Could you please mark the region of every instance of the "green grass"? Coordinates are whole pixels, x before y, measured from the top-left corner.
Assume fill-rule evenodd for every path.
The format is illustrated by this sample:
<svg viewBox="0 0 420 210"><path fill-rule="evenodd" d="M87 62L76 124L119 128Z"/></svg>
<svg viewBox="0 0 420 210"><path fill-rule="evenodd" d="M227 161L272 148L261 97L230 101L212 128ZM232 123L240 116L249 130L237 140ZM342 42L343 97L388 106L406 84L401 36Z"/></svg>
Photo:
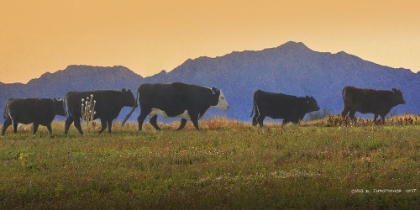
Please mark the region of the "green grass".
<svg viewBox="0 0 420 210"><path fill-rule="evenodd" d="M420 206L420 163L419 140L420 126L373 126L344 128L317 126L287 126L282 130L278 124L269 124L264 131L246 124L219 118L200 122L201 131L195 131L190 122L183 131L176 131L177 123L169 124L160 131L156 131L147 123L143 133L137 133L137 123L132 123L122 128L116 123L111 134L88 133L82 137L72 126L68 136L63 135L63 123L53 123L54 138L50 138L45 128L40 128L36 136L32 136L30 129L13 134L10 127L4 137L0 138L0 209L362 209L412 209ZM418 188L418 191L405 191Z"/></svg>

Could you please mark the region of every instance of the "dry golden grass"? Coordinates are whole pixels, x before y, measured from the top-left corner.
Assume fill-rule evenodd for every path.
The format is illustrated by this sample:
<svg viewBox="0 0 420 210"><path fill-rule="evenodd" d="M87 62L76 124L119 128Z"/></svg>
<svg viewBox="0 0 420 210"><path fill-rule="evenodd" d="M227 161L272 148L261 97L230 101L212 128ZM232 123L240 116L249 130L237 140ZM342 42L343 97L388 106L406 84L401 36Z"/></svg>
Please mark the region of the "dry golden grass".
<svg viewBox="0 0 420 210"><path fill-rule="evenodd" d="M343 122L347 126L357 126L352 123L349 118L342 119L341 114L335 115L330 115L322 119L312 120L314 121L309 121L301 123L301 125L306 126L324 126L333 127L342 126ZM385 118L385 124L388 126L399 126L420 125L420 117L415 115L409 114L404 115L394 116ZM379 117L375 123L372 118L364 119L359 117L355 117L359 127L377 125L382 125L382 121Z"/></svg>
<svg viewBox="0 0 420 210"><path fill-rule="evenodd" d="M206 118L199 121L199 128L201 129L210 130L222 128L249 128L253 127L250 122L241 122L233 119L229 119L225 116L215 116L210 119ZM330 115L324 118L308 121L303 121L298 125L293 125L291 122L284 127L293 126L299 126L306 127L310 126L333 127L340 127L343 122L347 120L348 127L356 126L346 118L344 121L339 113L335 115ZM420 117L416 115L407 114L405 115L401 115L389 117L386 118L386 126L403 126L420 125ZM358 127L377 125L382 125L380 118L375 124L371 118L365 119L356 117L358 123ZM172 123L166 123L158 122L158 125L163 129L176 130L180 125L180 121L175 119ZM269 128L279 127L281 124L281 120L270 121L264 122L264 127ZM99 121L96 120L91 122L89 127L93 130L88 132L94 133L98 131L101 125ZM18 132L28 132L32 130L32 124L24 125L19 123ZM137 124L133 122L125 124L125 128L133 129L137 129ZM119 130L121 126L121 122L113 122L113 129ZM184 129L195 130L195 129L192 123L188 122ZM53 127L59 127L64 126L64 122L53 122ZM146 130L155 130L149 123L145 123L144 126ZM82 129L87 129L87 125L83 121L82 125ZM40 126L39 130L46 130L45 126ZM8 127L7 133L12 131L12 127ZM60 133L61 129L55 129ZM72 126L70 130L75 129Z"/></svg>

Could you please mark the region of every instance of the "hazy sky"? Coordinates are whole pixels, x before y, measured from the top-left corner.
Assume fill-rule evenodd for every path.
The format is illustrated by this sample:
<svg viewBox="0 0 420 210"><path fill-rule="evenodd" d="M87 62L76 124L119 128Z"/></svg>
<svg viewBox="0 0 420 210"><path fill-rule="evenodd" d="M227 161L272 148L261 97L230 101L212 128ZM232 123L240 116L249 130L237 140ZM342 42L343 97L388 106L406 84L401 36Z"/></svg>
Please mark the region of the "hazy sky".
<svg viewBox="0 0 420 210"><path fill-rule="evenodd" d="M102 66L123 65L143 76L150 76L163 70L169 71L182 64L185 60L202 56L217 57L234 51L255 50L276 47L288 41L302 42L315 51L336 53L343 51L382 65L408 68L415 72L420 71L420 5L419 1L395 0L354 0L348 1L326 0L309 1L295 0L259 0L255 1L239 0L211 0L207 1L195 0L160 1L126 0L0 0L0 81L5 83L20 82L26 83L33 78L37 78L45 72L54 72L75 64Z"/></svg>

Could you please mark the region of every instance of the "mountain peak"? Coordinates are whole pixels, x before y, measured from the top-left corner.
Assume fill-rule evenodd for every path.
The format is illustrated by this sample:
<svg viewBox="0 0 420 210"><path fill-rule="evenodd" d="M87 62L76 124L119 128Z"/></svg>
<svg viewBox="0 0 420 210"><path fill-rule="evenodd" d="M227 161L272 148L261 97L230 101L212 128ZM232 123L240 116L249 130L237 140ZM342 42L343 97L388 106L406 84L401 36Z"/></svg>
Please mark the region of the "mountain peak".
<svg viewBox="0 0 420 210"><path fill-rule="evenodd" d="M117 70L128 71L132 71L126 67L119 65L115 65L111 67L112 66L99 66L81 65L68 65L65 70L72 70L70 71L77 70Z"/></svg>
<svg viewBox="0 0 420 210"><path fill-rule="evenodd" d="M346 53L348 52L342 51L340 51L335 54L338 56L345 56L358 57L353 55Z"/></svg>
<svg viewBox="0 0 420 210"><path fill-rule="evenodd" d="M301 42L290 41L278 47L280 48L288 50L299 50L299 51L303 50L307 51L305 50L310 50L305 44Z"/></svg>

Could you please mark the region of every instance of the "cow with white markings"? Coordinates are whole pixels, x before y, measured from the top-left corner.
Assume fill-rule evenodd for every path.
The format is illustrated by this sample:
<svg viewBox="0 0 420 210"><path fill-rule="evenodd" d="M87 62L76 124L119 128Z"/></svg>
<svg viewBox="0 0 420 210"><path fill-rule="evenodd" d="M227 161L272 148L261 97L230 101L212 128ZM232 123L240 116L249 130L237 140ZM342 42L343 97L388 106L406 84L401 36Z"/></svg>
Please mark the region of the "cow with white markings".
<svg viewBox="0 0 420 210"><path fill-rule="evenodd" d="M199 130L198 121L206 112L210 107L214 107L224 110L228 110L229 106L222 90L214 87L208 88L190 84L175 82L176 83L162 84L152 84L146 83L140 85L137 91L137 98L141 112L138 118L138 126L139 131L142 131L142 126L145 119L149 114L150 118L150 123L156 130L160 130L157 124L157 116L181 118L181 123L178 129L179 130L183 129L186 124L187 120L191 120L196 130ZM133 108L123 121L123 125L133 112L135 108L134 106Z"/></svg>

